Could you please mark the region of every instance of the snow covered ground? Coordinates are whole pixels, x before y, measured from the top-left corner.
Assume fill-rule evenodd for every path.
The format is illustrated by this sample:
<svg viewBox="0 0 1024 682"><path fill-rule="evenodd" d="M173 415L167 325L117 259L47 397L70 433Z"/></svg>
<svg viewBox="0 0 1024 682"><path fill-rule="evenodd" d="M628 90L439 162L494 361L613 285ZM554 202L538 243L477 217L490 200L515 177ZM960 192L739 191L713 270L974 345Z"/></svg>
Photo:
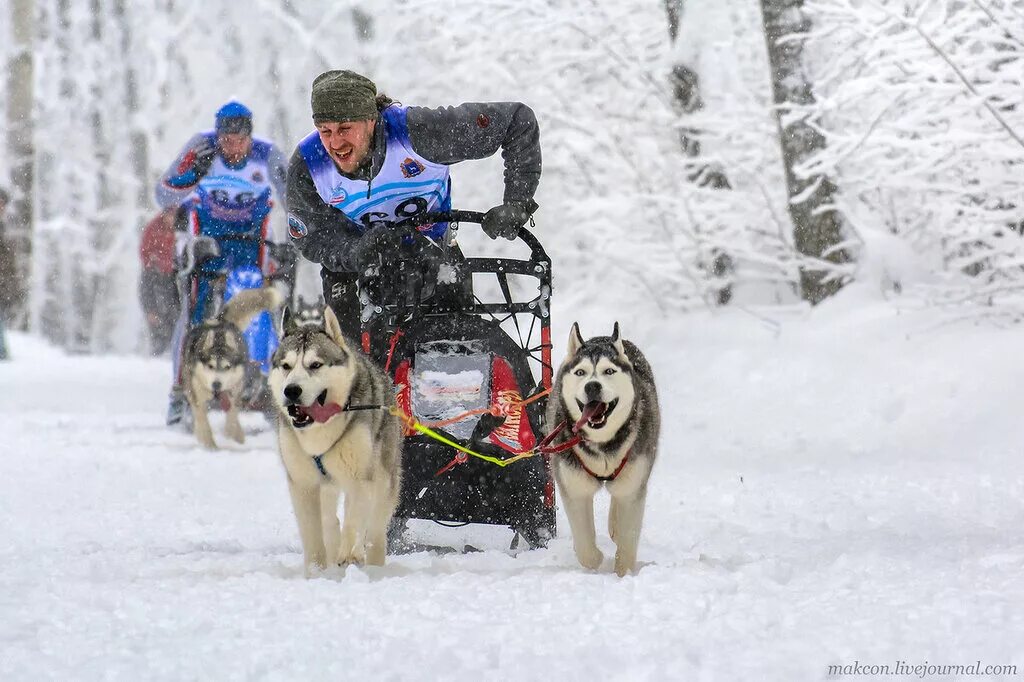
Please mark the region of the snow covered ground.
<svg viewBox="0 0 1024 682"><path fill-rule="evenodd" d="M491 551L464 555L421 553L390 558L387 566L304 580L298 538L272 436L249 420L250 443L211 453L162 426L168 362L130 357L70 357L26 336L12 334L14 360L0 367L0 680L354 679L415 680L822 680L830 665L1013 664L1024 674L1024 394L1024 330L938 324L936 312L909 312L851 290L820 310L768 320L736 310L624 326L654 364L666 416L661 457L652 481L638 575L619 580L607 562L597 574L576 565L565 521L550 549L510 555L497 535ZM611 320L583 319L586 334L604 333ZM602 523L600 544L609 557L613 550ZM560 350L570 319L555 336Z"/></svg>

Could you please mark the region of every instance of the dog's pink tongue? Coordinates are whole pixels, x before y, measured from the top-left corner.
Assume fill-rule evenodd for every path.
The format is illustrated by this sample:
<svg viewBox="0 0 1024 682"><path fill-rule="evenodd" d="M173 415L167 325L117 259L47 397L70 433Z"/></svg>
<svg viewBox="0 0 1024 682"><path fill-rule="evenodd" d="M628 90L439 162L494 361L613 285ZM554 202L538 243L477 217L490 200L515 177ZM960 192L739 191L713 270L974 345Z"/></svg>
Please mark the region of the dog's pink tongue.
<svg viewBox="0 0 1024 682"><path fill-rule="evenodd" d="M584 407L580 418L575 425L575 430L579 430L582 426L595 417L599 417L606 411L606 404L599 401L593 401L586 404Z"/></svg>
<svg viewBox="0 0 1024 682"><path fill-rule="evenodd" d="M321 406L317 401L311 405L303 408L303 411L317 422L322 423L328 421L329 419L342 411L341 406L335 403L329 403Z"/></svg>

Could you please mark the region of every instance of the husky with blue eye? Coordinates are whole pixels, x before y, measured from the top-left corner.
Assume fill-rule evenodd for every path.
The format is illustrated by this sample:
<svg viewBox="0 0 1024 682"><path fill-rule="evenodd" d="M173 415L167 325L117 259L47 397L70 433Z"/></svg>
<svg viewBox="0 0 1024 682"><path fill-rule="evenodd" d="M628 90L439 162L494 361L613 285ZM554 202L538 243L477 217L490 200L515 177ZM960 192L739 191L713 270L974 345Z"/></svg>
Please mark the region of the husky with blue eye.
<svg viewBox="0 0 1024 682"><path fill-rule="evenodd" d="M611 335L583 340L578 325L574 323L570 333L567 356L558 371L548 409L547 424L560 430L551 445L572 445L555 454L552 462L553 472L572 533L575 553L581 565L596 570L604 559L597 546L593 505L594 496L603 486L610 494L609 533L616 546L615 571L620 577L635 570L637 553L644 512L648 480L656 457L660 427L660 411L651 367L634 344L620 338L618 322Z"/></svg>
<svg viewBox="0 0 1024 682"><path fill-rule="evenodd" d="M272 362L269 384L280 415L278 431L280 452L287 474L289 490L300 533L307 577L316 569L351 563L384 565L387 529L398 503L401 481L402 428L400 419L393 410L396 405L393 384L386 374L343 337L337 318L330 308L325 308L322 323L302 323L286 309L283 320L283 336ZM344 523L338 523L338 501L344 492Z"/></svg>

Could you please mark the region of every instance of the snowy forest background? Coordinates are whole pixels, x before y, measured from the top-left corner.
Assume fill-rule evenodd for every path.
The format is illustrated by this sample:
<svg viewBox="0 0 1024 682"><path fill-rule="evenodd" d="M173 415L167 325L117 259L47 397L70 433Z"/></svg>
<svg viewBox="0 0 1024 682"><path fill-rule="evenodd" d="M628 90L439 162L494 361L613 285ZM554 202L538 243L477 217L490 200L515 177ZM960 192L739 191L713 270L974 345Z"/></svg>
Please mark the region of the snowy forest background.
<svg viewBox="0 0 1024 682"><path fill-rule="evenodd" d="M142 224L155 212L152 184L192 132L211 127L214 109L233 96L254 109L256 132L289 151L310 128L309 83L322 70L348 67L370 75L382 90L405 104L440 105L464 101L519 100L533 106L542 126L544 172L538 196L537 232L555 258L556 300L564 309L599 304L628 324L633 316L672 315L699 307L824 305L843 283L859 279L881 295L916 305L951 305L956 315L1015 317L1024 311L1024 176L1024 0L567 0L462 0L193 2L178 0L7 0L0 10L0 58L7 66L0 87L0 184L13 194L5 235L17 252L22 299L10 322L75 350L131 352L145 348L142 316L137 302L138 240ZM500 159L455 167L455 206L483 211L501 199Z"/></svg>

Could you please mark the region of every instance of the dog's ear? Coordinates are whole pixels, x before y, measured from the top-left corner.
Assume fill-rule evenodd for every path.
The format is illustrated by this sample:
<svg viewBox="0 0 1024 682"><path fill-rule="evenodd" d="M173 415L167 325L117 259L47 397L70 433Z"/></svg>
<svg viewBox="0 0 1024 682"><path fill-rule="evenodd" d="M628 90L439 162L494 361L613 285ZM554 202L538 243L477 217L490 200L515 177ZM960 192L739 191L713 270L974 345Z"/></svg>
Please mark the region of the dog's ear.
<svg viewBox="0 0 1024 682"><path fill-rule="evenodd" d="M583 339L577 322L574 322L570 331L567 355L569 357L573 357L585 343Z"/></svg>
<svg viewBox="0 0 1024 682"><path fill-rule="evenodd" d="M620 358L627 358L620 334L619 324L616 320L614 324L613 332L611 338L613 344Z"/></svg>
<svg viewBox="0 0 1024 682"><path fill-rule="evenodd" d="M283 311L282 320L282 329L285 336L294 333L298 331L298 325L288 306L285 306Z"/></svg>
<svg viewBox="0 0 1024 682"><path fill-rule="evenodd" d="M347 351L347 344L341 331L339 321L330 306L326 306L324 310L324 329L329 338L337 344L341 348Z"/></svg>

